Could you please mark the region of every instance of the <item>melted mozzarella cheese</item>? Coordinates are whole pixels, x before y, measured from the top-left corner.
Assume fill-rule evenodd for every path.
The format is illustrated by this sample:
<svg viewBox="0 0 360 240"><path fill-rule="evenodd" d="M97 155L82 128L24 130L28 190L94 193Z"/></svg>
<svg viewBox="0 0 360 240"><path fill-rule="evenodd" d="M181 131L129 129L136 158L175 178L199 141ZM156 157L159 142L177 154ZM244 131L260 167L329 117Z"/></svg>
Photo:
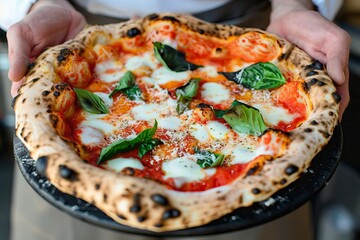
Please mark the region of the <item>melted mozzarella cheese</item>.
<svg viewBox="0 0 360 240"><path fill-rule="evenodd" d="M80 128L80 134L79 136L82 143L82 144L87 145L97 145L103 142L104 140L104 134L99 130L92 127L84 126Z"/></svg>
<svg viewBox="0 0 360 240"><path fill-rule="evenodd" d="M161 118L158 120L158 125L161 129L162 128L170 130L178 130L180 129L182 120L180 118L173 116L175 117L171 117Z"/></svg>
<svg viewBox="0 0 360 240"><path fill-rule="evenodd" d="M207 129L209 133L213 138L221 140L226 138L227 135L230 131L225 125L217 121L210 121L206 126Z"/></svg>
<svg viewBox="0 0 360 240"><path fill-rule="evenodd" d="M152 69L154 69L157 67L157 63L154 61L156 61L153 55L149 53L147 53L141 56L135 56L128 59L127 60L125 64L125 68L128 70L132 71L144 66L149 67Z"/></svg>
<svg viewBox="0 0 360 240"><path fill-rule="evenodd" d="M226 87L221 84L213 82L208 82L202 85L201 94L204 99L210 102L217 104L221 103L222 101L229 100L231 97L230 92Z"/></svg>
<svg viewBox="0 0 360 240"><path fill-rule="evenodd" d="M271 126L276 126L281 122L287 123L291 123L297 116L298 118L298 114L293 114L289 113L286 109L269 104L253 104L253 107L257 108L260 112L261 113L266 124L270 125Z"/></svg>
<svg viewBox="0 0 360 240"><path fill-rule="evenodd" d="M142 104L144 105L139 105L132 108L131 110L133 115L136 120L152 121L155 119L159 119L160 115L160 113L158 110L159 108L159 104Z"/></svg>
<svg viewBox="0 0 360 240"><path fill-rule="evenodd" d="M122 66L118 63L112 60L107 61L101 62L96 64L94 71L96 76L101 80L105 82L109 82L109 83L113 82L117 82L123 76L125 72L122 70Z"/></svg>
<svg viewBox="0 0 360 240"><path fill-rule="evenodd" d="M190 76L188 71L182 72L175 72L170 70L163 66L153 72L151 77L156 81L156 83L160 85L165 84L169 82L175 81L179 81L180 82L189 79L189 75Z"/></svg>
<svg viewBox="0 0 360 240"><path fill-rule="evenodd" d="M217 70L216 67L212 66L204 66L206 67L199 68L199 71L204 73L208 76L211 77L215 77L219 75Z"/></svg>
<svg viewBox="0 0 360 240"><path fill-rule="evenodd" d="M266 146L261 146L257 148L253 149L244 147L245 146L236 146L236 147L232 149L228 149L227 152L231 157L229 158L232 159L228 162L230 165L237 164L244 164L249 162L253 160L257 157L263 155L270 155L274 153L270 150L266 150Z"/></svg>
<svg viewBox="0 0 360 240"><path fill-rule="evenodd" d="M195 161L191 160L187 157L180 157L182 158L177 158L163 162L162 169L163 170L165 174L164 179L173 178L177 187L179 187L185 183L203 179L206 175L204 171Z"/></svg>
<svg viewBox="0 0 360 240"><path fill-rule="evenodd" d="M190 130L190 134L194 137L199 141L203 143L208 141L210 138L210 136L206 127L207 126L204 126L199 124L196 124L192 125Z"/></svg>
<svg viewBox="0 0 360 240"><path fill-rule="evenodd" d="M88 114L86 113L84 114L85 120L81 122L80 126L83 127L83 126L90 127L97 129L101 131L106 134L108 134L114 131L115 129L115 127L101 119L107 115L101 114Z"/></svg>
<svg viewBox="0 0 360 240"><path fill-rule="evenodd" d="M141 162L137 159L133 158L118 158L107 161L105 164L102 165L105 167L112 170L119 172L125 168L129 167L142 170L144 169L144 167Z"/></svg>

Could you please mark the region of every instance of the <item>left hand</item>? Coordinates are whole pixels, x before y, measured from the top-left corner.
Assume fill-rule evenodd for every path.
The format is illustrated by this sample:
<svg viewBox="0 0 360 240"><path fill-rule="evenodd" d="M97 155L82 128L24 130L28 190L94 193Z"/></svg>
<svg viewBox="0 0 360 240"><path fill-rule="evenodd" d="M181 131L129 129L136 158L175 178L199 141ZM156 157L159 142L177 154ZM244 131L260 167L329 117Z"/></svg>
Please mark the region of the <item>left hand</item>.
<svg viewBox="0 0 360 240"><path fill-rule="evenodd" d="M267 29L270 32L272 32L288 40L304 50L312 57L326 65L328 74L333 80L341 97L340 108L340 120L349 102L350 98L348 86L349 74L348 64L351 39L348 33L343 30L333 23L322 16L317 12L305 9L291 11L287 11L282 8L280 12L273 11L270 24Z"/></svg>

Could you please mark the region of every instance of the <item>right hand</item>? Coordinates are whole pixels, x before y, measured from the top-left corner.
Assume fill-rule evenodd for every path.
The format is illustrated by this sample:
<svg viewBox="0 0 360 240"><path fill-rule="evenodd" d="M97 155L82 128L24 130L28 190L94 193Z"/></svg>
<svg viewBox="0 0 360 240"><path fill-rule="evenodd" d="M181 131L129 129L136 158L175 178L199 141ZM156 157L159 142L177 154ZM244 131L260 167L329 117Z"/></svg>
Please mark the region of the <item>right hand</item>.
<svg viewBox="0 0 360 240"><path fill-rule="evenodd" d="M9 79L13 81L11 92L12 95L15 96L19 87L21 86L24 77L27 71L27 68L31 61L44 51L48 47L60 44L76 36L76 34L82 30L86 24L85 18L70 5L67 1L63 0L52 1L50 0L40 0L33 6L27 16L25 17L19 22L11 26L7 33L9 60L10 67L8 75Z"/></svg>

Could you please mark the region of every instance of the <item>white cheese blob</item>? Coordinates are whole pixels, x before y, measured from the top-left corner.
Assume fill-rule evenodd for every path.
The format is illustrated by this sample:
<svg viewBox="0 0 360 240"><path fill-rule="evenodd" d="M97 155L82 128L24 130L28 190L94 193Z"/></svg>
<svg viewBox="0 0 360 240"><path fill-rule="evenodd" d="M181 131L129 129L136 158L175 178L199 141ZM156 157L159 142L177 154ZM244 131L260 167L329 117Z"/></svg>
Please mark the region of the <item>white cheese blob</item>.
<svg viewBox="0 0 360 240"><path fill-rule="evenodd" d="M225 125L217 121L209 121L211 122L207 123L206 127L209 133L213 138L221 140L225 139L230 131Z"/></svg>
<svg viewBox="0 0 360 240"><path fill-rule="evenodd" d="M260 112L261 113L266 124L270 125L271 126L276 126L281 122L287 123L291 123L297 116L298 118L298 114L293 114L289 113L286 109L269 104L253 104L253 107L257 108Z"/></svg>
<svg viewBox="0 0 360 240"><path fill-rule="evenodd" d="M187 157L180 157L182 158L177 158L163 162L162 169L163 170L165 174L164 179L173 178L177 187L179 187L185 183L203 179L206 175L204 171L195 161L191 160Z"/></svg>
<svg viewBox="0 0 360 240"><path fill-rule="evenodd" d="M235 164L244 164L249 162L253 160L257 157L263 155L270 155L274 153L268 149L267 151L265 146L261 146L255 149L250 149L243 146L240 146L233 149L230 154L232 156L231 160L230 165Z"/></svg>
<svg viewBox="0 0 360 240"><path fill-rule="evenodd" d="M119 172L125 168L129 167L142 170L144 169L144 167L141 162L137 159L133 158L116 158L108 161L104 164L102 165L109 169Z"/></svg>
<svg viewBox="0 0 360 240"><path fill-rule="evenodd" d="M147 53L141 56L135 56L128 59L127 60L125 64L125 68L128 70L132 71L144 66L150 67L151 69L155 69L157 66L157 64L153 55L149 53Z"/></svg>
<svg viewBox="0 0 360 240"><path fill-rule="evenodd" d="M81 122L80 126L82 127L85 126L94 128L99 130L106 134L108 134L114 131L115 130L115 126L104 121L104 120L101 119L107 115L103 114L92 114L86 113L84 114L85 120Z"/></svg>
<svg viewBox="0 0 360 240"><path fill-rule="evenodd" d="M208 82L204 84L203 83L201 90L201 94L204 99L208 101L213 103L218 104L231 98L230 92L226 87L221 84L213 82Z"/></svg>
<svg viewBox="0 0 360 240"><path fill-rule="evenodd" d="M199 141L203 143L208 141L210 138L210 136L207 128L206 127L206 126L199 124L195 124L191 126L190 130L190 134L194 137Z"/></svg>
<svg viewBox="0 0 360 240"><path fill-rule="evenodd" d="M218 73L216 67L212 66L206 66L198 69L199 71L204 73L208 76L210 77L214 77L218 76Z"/></svg>
<svg viewBox="0 0 360 240"><path fill-rule="evenodd" d="M160 104L142 104L144 105L139 105L132 108L131 111L134 116L134 118L137 120L152 121L155 119L159 119L160 118L159 105Z"/></svg>
<svg viewBox="0 0 360 240"><path fill-rule="evenodd" d="M96 76L102 81L110 83L119 81L119 79L123 76L125 72L122 69L122 67L120 63L114 61L114 60L110 60L108 61L100 62L96 64L94 71Z"/></svg>
<svg viewBox="0 0 360 240"><path fill-rule="evenodd" d="M84 126L80 128L80 134L79 136L82 144L87 145L97 145L103 142L104 142L104 134L99 130L95 128L86 126Z"/></svg>
<svg viewBox="0 0 360 240"><path fill-rule="evenodd" d="M181 126L182 120L180 118L173 116L175 117L171 117L161 118L158 120L158 124L159 128L162 128L170 130L179 130Z"/></svg>
<svg viewBox="0 0 360 240"><path fill-rule="evenodd" d="M190 75L188 71L182 72L175 72L167 69L166 67L162 66L153 72L151 77L156 81L156 83L160 85L165 84L172 81L179 81L179 82L188 80Z"/></svg>

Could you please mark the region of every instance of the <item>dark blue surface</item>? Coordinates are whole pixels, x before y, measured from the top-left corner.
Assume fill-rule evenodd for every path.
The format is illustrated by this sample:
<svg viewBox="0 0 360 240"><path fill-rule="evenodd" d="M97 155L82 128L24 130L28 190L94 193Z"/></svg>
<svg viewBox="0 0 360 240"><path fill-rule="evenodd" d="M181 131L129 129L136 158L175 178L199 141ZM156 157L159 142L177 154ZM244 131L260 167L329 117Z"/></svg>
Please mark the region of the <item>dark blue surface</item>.
<svg viewBox="0 0 360 240"><path fill-rule="evenodd" d="M36 192L53 205L63 211L75 217L108 229L142 235L163 237L167 236L190 236L216 234L249 228L273 220L286 214L296 209L308 201L318 193L327 184L334 172L340 160L343 142L342 130L340 126L336 126L333 136L329 143L313 160L310 167L304 172L300 178L285 188L280 190L268 199L264 201L256 203L248 207L239 208L231 213L203 226L181 230L158 233L134 228L119 224L111 219L101 211L92 205L82 200L61 192L38 174L35 169L35 161L30 158L27 150L18 138L15 137L14 142L15 155L19 168L26 179Z"/></svg>

